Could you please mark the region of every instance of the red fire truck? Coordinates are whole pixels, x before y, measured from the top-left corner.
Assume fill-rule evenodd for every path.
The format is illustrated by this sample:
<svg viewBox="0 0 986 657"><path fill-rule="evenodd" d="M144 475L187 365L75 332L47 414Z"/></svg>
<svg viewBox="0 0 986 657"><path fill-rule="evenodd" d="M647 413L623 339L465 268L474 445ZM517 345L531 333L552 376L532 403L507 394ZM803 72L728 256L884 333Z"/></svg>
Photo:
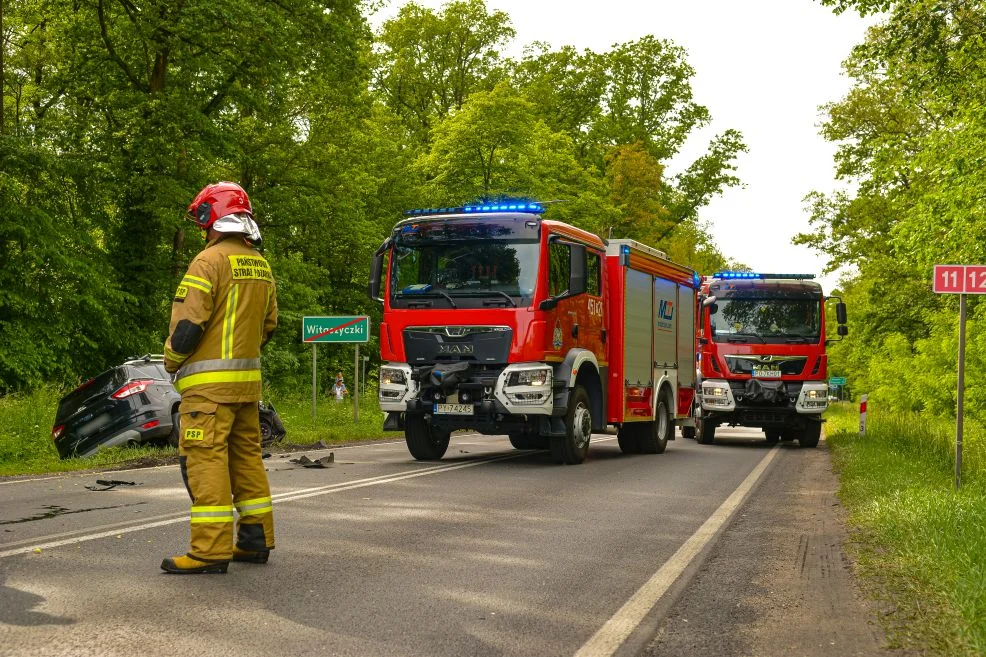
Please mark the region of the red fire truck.
<svg viewBox="0 0 986 657"><path fill-rule="evenodd" d="M543 205L519 202L413 211L397 225L373 258L369 295L383 303L379 400L388 430L403 430L410 453L417 459L440 459L446 451L452 431L465 428L492 435L506 434L516 449L550 449L555 462L577 464L586 458L591 434L614 424L624 453L662 453L677 423L690 423L696 373L694 369L696 300L700 279L694 271L671 262L664 253L630 240L606 240L573 226L543 218Z"/></svg>
<svg viewBox="0 0 986 657"><path fill-rule="evenodd" d="M699 443L712 443L718 425L758 427L763 429L768 442L797 439L802 447L817 447L828 393L826 345L833 340L826 337L825 306L827 300L836 300L837 333L840 340L847 334L845 305L836 297L825 297L819 284L811 280L814 275L786 274L763 274L748 272L720 272L704 279L701 290L698 326L700 388L695 409L696 430L684 430L686 436L696 431Z"/></svg>

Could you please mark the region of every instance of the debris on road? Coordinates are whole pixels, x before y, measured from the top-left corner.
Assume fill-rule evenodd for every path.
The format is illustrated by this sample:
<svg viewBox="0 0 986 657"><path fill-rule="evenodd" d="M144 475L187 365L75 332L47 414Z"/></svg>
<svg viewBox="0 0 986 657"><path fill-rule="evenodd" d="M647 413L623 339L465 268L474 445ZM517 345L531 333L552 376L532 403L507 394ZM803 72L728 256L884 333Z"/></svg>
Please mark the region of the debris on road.
<svg viewBox="0 0 986 657"><path fill-rule="evenodd" d="M310 459L306 454L296 459L291 459L290 462L299 464L307 468L326 468L333 464L335 460L333 451L329 455L315 460Z"/></svg>
<svg viewBox="0 0 986 657"><path fill-rule="evenodd" d="M111 490L119 486L138 486L142 484L133 481L115 480L96 480L96 486L102 486L102 488L98 488L95 486L85 486L86 489L94 491L102 491Z"/></svg>

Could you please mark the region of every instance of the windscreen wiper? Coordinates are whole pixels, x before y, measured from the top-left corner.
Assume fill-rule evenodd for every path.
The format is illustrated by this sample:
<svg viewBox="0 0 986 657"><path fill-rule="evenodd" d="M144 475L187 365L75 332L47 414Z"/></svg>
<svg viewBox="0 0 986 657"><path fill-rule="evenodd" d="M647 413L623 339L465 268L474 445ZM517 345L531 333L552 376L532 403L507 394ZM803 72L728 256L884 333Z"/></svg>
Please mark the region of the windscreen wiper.
<svg viewBox="0 0 986 657"><path fill-rule="evenodd" d="M512 307L517 307L516 303L511 296L504 292L499 290L491 290L487 291L484 291L483 294L489 294L500 295L509 302ZM499 303L498 302L484 302L484 305L492 303Z"/></svg>
<svg viewBox="0 0 986 657"><path fill-rule="evenodd" d="M457 308L457 305L454 301L451 296L444 292L432 290L434 291L407 293L399 293L395 296L405 299L423 298L440 296L444 298L448 301L452 308Z"/></svg>

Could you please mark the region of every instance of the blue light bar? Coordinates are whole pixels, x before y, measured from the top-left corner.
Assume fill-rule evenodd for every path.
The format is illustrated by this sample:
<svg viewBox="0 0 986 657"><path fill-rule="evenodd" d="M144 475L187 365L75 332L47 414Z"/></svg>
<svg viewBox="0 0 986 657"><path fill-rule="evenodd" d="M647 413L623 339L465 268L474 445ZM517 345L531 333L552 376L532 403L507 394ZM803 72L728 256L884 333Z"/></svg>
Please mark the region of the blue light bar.
<svg viewBox="0 0 986 657"><path fill-rule="evenodd" d="M452 214L475 214L509 212L517 212L535 214L542 214L545 208L541 203L531 202L509 201L492 204L461 206L463 207L432 208L408 210L404 214L408 216L418 216Z"/></svg>
<svg viewBox="0 0 986 657"><path fill-rule="evenodd" d="M788 274L760 273L736 271L725 271L713 273L713 278L726 279L743 279L747 280L754 279L776 279L799 280L808 280L816 278L814 274Z"/></svg>
<svg viewBox="0 0 986 657"><path fill-rule="evenodd" d="M496 204L466 206L462 208L465 213L502 212L510 212L543 213L544 209L542 205L538 203L516 202L508 202Z"/></svg>

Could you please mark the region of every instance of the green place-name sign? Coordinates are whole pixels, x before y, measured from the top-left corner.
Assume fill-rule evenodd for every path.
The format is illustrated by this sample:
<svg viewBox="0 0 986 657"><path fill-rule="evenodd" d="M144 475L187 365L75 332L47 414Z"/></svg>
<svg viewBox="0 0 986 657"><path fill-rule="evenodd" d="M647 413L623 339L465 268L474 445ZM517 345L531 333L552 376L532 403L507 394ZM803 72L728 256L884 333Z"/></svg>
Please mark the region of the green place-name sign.
<svg viewBox="0 0 986 657"><path fill-rule="evenodd" d="M304 343L366 343L369 339L369 316L345 316L311 317L303 317L302 335Z"/></svg>
<svg viewBox="0 0 986 657"><path fill-rule="evenodd" d="M838 386L845 385L847 381L846 377L830 377L829 381L829 385L834 386Z"/></svg>

